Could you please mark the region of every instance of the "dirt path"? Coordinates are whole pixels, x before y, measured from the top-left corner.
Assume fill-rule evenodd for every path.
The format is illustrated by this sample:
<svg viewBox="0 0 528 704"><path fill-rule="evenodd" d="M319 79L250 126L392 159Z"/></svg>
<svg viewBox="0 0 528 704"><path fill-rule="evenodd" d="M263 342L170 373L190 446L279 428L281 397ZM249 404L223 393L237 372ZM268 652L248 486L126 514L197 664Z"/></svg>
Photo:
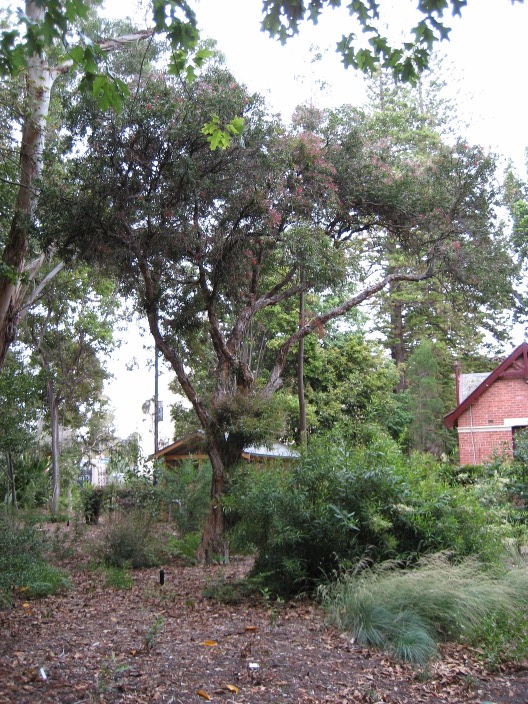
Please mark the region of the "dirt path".
<svg viewBox="0 0 528 704"><path fill-rule="evenodd" d="M93 702L118 702L182 704L210 701L229 703L273 704L352 703L429 704L493 702L500 704L525 704L528 700L528 671L521 669L489 676L471 652L460 647L445 646L441 659L423 673L361 648L325 625L323 613L315 603L303 599L281 607L247 601L230 606L203 597L203 588L221 580L227 584L246 573L250 562L241 559L226 567L165 567L165 585L159 585L159 568L134 572L132 588L124 591L103 586L100 572L78 569L72 573L73 589L62 595L27 602L21 593L10 610L0 612L0 703L26 704L81 704Z"/></svg>

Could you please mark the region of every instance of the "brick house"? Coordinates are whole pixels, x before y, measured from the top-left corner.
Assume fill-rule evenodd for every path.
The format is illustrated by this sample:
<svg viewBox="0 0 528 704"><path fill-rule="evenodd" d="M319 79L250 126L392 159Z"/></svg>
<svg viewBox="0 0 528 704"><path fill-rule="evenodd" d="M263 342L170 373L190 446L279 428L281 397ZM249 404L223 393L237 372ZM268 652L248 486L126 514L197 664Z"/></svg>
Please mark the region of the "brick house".
<svg viewBox="0 0 528 704"><path fill-rule="evenodd" d="M444 417L444 425L449 428L458 428L459 464L480 464L491 459L495 453L505 453L511 456L514 448L516 433L528 428L528 343L522 342L492 373L475 374L456 374L457 407Z"/></svg>

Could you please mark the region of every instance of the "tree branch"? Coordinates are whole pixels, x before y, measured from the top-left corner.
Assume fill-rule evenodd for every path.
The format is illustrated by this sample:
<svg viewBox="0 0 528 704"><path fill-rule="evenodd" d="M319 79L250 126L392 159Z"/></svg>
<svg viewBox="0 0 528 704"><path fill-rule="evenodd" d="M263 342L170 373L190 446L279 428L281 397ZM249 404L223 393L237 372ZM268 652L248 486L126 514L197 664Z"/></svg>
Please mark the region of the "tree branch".
<svg viewBox="0 0 528 704"><path fill-rule="evenodd" d="M427 270L421 274L405 274L399 273L389 274L379 281L365 288L360 292L342 304L321 315L315 316L286 340L279 350L275 364L271 372L269 381L263 391L263 397L269 397L283 385L281 376L285 366L289 352L300 340L328 322L345 314L373 296L394 281L409 281L418 282L433 277L434 267L432 262Z"/></svg>

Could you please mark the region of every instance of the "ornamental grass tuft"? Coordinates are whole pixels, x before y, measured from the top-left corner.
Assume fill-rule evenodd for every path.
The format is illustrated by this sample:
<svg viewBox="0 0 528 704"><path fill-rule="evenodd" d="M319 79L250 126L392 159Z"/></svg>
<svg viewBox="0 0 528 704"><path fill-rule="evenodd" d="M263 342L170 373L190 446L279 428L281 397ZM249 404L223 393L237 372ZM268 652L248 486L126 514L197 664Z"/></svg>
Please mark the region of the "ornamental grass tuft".
<svg viewBox="0 0 528 704"><path fill-rule="evenodd" d="M343 631L351 633L359 644L373 646L389 652L399 659L423 666L437 654L437 643L444 641L471 641L491 616L506 622L516 619L520 609L528 603L528 569L518 568L500 574L488 572L477 560L468 558L457 564L451 564L446 553L422 559L413 569L397 569L393 564L380 566L357 575L348 575L333 584L320 588L320 594L330 622Z"/></svg>

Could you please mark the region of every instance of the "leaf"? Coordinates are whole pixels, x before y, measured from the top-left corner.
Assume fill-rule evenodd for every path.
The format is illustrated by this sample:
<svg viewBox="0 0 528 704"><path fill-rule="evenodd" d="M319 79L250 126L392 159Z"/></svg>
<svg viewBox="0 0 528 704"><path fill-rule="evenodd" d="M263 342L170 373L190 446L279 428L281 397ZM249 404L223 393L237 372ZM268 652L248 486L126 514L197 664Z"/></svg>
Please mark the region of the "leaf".
<svg viewBox="0 0 528 704"><path fill-rule="evenodd" d="M212 700L211 699L210 695L206 692L205 691L200 689L197 692L198 695L208 701Z"/></svg>
<svg viewBox="0 0 528 704"><path fill-rule="evenodd" d="M218 643L216 641L212 640L206 640L204 641L203 641L199 644L201 645L209 647L216 646Z"/></svg>
<svg viewBox="0 0 528 704"><path fill-rule="evenodd" d="M239 689L237 686L229 684L225 684L227 685L225 686L227 690L235 694L237 694L239 693Z"/></svg>

